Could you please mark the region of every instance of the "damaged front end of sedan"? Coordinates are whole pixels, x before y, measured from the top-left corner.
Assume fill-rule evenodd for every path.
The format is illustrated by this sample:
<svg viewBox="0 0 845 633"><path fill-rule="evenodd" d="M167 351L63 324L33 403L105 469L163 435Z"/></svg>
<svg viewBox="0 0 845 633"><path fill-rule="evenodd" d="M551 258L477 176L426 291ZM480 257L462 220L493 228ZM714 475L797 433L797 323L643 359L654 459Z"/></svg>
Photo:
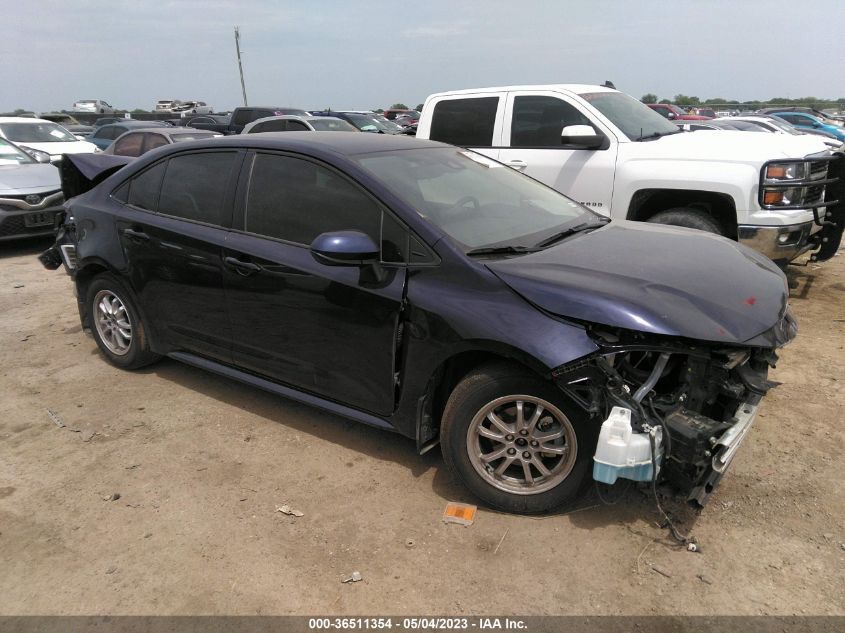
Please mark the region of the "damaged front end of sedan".
<svg viewBox="0 0 845 633"><path fill-rule="evenodd" d="M778 383L768 381L768 371L777 361L776 350L790 342L797 334L797 325L787 308L776 326L743 345L726 345L644 333L598 325L588 326L588 331L600 350L589 357L553 370L552 377L558 386L596 421L603 421L593 462L593 479L612 485L619 479L659 483L695 506L703 506L723 476L755 419L762 397Z"/></svg>

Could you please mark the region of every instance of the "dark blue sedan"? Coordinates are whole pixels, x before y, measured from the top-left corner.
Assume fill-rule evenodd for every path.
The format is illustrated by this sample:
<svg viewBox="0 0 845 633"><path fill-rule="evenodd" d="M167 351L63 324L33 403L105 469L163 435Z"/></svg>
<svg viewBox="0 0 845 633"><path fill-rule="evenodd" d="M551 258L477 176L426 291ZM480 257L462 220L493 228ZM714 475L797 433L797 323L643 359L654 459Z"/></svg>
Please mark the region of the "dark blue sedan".
<svg viewBox="0 0 845 633"><path fill-rule="evenodd" d="M121 167L114 157L81 157L78 174L68 164L63 175L70 194L100 182L71 200L56 246L40 257L48 268L66 267L76 284L81 318L107 360L120 368L135 369L167 356L411 438L421 453L440 442L446 463L477 497L491 506L517 512L543 512L571 500L591 477L610 484L618 478L670 484L692 501L703 503L729 465L771 383L765 378L779 348L795 336L783 273L766 258L725 238L686 229L631 222L612 222L532 179L474 152L438 143L388 135L287 133L229 137L161 147Z"/></svg>

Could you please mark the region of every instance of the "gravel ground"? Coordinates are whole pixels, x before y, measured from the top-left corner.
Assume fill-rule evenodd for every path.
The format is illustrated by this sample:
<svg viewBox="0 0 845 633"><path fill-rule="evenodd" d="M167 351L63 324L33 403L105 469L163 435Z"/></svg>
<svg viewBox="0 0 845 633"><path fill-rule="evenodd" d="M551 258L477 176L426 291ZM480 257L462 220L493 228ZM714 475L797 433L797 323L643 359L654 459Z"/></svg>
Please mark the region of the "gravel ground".
<svg viewBox="0 0 845 633"><path fill-rule="evenodd" d="M0 614L638 614L845 614L845 494L843 490L845 435L845 256L791 271L792 305L802 330L770 377L783 383L766 398L759 417L728 474L706 508L699 514L668 504L683 530L693 533L702 547L698 554L678 549L659 526L653 500L635 487L610 490L609 506L592 490L573 511L537 518L511 516L480 509L472 527L445 525L440 519L447 501L474 502L449 475L437 450L419 457L412 442L168 360L136 373L122 372L103 361L92 339L81 331L68 276L43 270L34 256L50 242L37 241L0 246ZM304 514L297 518L277 511L284 503ZM346 584L340 581L356 570L364 580Z"/></svg>

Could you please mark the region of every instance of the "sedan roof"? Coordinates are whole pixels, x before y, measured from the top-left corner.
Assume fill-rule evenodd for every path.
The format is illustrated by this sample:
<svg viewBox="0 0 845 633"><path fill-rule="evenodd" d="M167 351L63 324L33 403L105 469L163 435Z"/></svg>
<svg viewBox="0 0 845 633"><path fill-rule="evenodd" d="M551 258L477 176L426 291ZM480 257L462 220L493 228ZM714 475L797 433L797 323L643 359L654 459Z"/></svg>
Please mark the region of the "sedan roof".
<svg viewBox="0 0 845 633"><path fill-rule="evenodd" d="M310 132L267 132L259 134L237 135L214 139L212 146L210 141L198 141L202 143L209 143L209 147L244 147L268 149L277 149L306 152L310 150L317 150L347 156L382 151L443 147L448 145L439 142L417 139L402 135L360 134L351 134L343 132L325 132L318 134ZM193 143L194 148L199 147Z"/></svg>

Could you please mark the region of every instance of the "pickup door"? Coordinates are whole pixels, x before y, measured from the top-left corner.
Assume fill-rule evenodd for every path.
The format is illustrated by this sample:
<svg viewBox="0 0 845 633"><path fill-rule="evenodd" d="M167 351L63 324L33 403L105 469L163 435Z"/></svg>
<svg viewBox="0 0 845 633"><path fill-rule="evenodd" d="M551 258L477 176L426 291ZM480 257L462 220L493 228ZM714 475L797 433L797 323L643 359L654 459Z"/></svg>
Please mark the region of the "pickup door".
<svg viewBox="0 0 845 633"><path fill-rule="evenodd" d="M499 142L498 160L550 186L599 213L610 216L617 152L617 139L609 129L593 117L576 101L563 94L546 90L508 91L504 105L505 109ZM570 148L561 144L561 135L564 128L575 125L589 126L608 139L600 149Z"/></svg>
<svg viewBox="0 0 845 633"><path fill-rule="evenodd" d="M463 93L441 97L427 106L432 110L430 129L421 128L420 137L468 148L500 161L550 186L600 213L610 216L617 151L617 139L614 133L574 98L552 90L521 90L515 91ZM600 150L574 149L563 145L561 137L564 128L572 125L588 125L608 139Z"/></svg>

